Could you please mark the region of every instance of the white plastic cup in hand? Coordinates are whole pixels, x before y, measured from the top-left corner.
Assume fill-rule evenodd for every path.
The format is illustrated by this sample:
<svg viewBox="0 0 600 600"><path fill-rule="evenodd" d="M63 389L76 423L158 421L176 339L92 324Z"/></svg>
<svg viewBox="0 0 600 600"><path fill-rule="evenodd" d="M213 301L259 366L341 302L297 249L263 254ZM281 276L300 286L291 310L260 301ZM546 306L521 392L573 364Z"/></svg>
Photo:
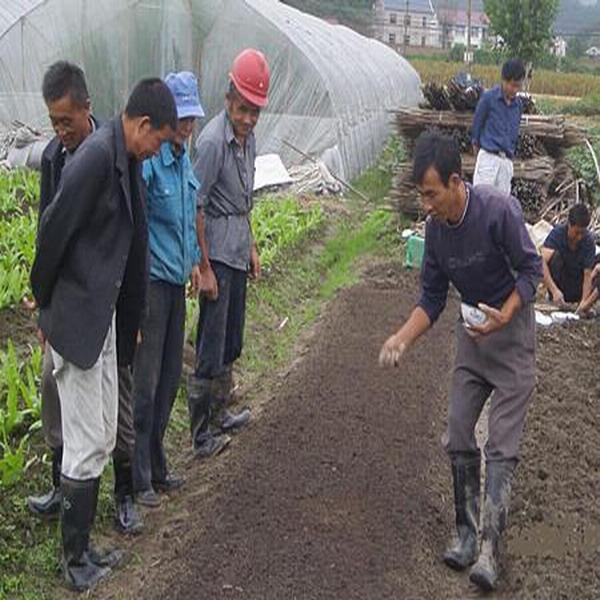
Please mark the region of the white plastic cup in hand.
<svg viewBox="0 0 600 600"><path fill-rule="evenodd" d="M461 312L464 324L467 329L474 327L479 327L485 325L488 319L488 317L485 312L478 308L463 302L461 305Z"/></svg>

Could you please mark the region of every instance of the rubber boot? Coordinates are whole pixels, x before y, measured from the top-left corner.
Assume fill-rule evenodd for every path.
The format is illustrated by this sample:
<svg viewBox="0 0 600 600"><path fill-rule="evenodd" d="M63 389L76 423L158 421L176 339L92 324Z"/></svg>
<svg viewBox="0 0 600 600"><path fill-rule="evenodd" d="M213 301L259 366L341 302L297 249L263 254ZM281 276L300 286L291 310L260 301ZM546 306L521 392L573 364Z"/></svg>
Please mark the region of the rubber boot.
<svg viewBox="0 0 600 600"><path fill-rule="evenodd" d="M478 552L478 535L480 492L480 457L460 456L452 460L452 474L453 480L457 538L451 547L446 550L443 557L445 563L450 567L456 570L463 570L476 561Z"/></svg>
<svg viewBox="0 0 600 600"><path fill-rule="evenodd" d="M223 374L212 380L211 407L211 421L216 428L225 433L238 431L249 423L251 416L250 410L246 407L236 414L231 412L228 407L232 400L233 380L233 375L232 368L229 366Z"/></svg>
<svg viewBox="0 0 600 600"><path fill-rule="evenodd" d="M140 533L143 528L143 520L136 508L134 500L133 482L130 458L120 457L115 453L113 457L114 478L115 484L114 490L115 506L115 528L121 533L134 535Z"/></svg>
<svg viewBox="0 0 600 600"><path fill-rule="evenodd" d="M89 553L89 540L95 514L99 479L75 480L62 476L61 481L62 503L61 522L63 549L62 568L65 581L68 587L77 591L89 590L110 573L110 568L100 565L93 561Z"/></svg>
<svg viewBox="0 0 600 600"><path fill-rule="evenodd" d="M194 453L196 457L201 459L210 457L219 453L229 444L230 440L229 436L216 435L210 430L211 412L211 391L212 385L210 380L201 379L192 374L188 380L188 404L191 426L191 434Z"/></svg>
<svg viewBox="0 0 600 600"><path fill-rule="evenodd" d="M32 496L27 498L28 507L32 513L45 518L56 518L60 515L61 505L60 478L62 459L62 446L52 450L52 489L48 492L40 496Z"/></svg>
<svg viewBox="0 0 600 600"><path fill-rule="evenodd" d="M487 462L487 468L485 492L485 500L483 510L482 532L481 547L478 561L473 567L470 574L470 580L486 592L496 590L498 577L499 543L503 532L507 524L511 489L512 477L515 465L514 461Z"/></svg>
<svg viewBox="0 0 600 600"><path fill-rule="evenodd" d="M101 549L95 546L90 539L88 546L88 555L91 561L99 566L104 567L114 568L122 561L124 554L120 549ZM92 524L95 522L96 513L100 484L100 478L97 478L95 485L94 493L96 498L94 505Z"/></svg>

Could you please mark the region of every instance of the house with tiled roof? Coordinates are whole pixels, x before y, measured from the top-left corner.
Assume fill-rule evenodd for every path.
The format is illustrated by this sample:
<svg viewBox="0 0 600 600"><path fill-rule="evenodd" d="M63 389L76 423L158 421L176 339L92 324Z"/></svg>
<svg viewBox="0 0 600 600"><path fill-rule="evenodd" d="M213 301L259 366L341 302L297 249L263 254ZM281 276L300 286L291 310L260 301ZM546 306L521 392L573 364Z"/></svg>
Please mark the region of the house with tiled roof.
<svg viewBox="0 0 600 600"><path fill-rule="evenodd" d="M454 9L438 10L437 16L440 24L441 48L450 48L456 45L467 45L468 31L468 14L466 10ZM485 13L480 11L472 11L471 16L471 47L474 49L481 49L488 37L488 33L490 25L489 19Z"/></svg>
<svg viewBox="0 0 600 600"><path fill-rule="evenodd" d="M468 28L468 11L447 7L448 3L435 5L431 0L376 0L374 5L375 13L374 33L376 38L402 52L423 48L446 49L459 44L467 46ZM487 15L478 9L471 12L471 45L473 49L481 48L489 37L490 24Z"/></svg>
<svg viewBox="0 0 600 600"><path fill-rule="evenodd" d="M439 23L431 0L376 0L374 7L375 13L374 34L376 38L400 51L412 47L441 48Z"/></svg>

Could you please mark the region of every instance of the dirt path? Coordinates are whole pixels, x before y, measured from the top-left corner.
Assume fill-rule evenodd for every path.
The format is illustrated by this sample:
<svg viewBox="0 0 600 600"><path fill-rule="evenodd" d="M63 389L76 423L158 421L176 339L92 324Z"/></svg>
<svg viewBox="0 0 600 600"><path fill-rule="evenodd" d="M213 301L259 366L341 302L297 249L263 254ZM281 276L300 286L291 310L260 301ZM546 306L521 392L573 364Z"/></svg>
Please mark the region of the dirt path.
<svg viewBox="0 0 600 600"><path fill-rule="evenodd" d="M446 415L445 396L453 353L452 329L457 309L454 301L429 336L413 350L404 371L382 371L376 364L377 351L386 335L410 310L417 292L416 277L387 268L374 270L364 283L341 293L322 318L304 356L284 378L251 428L236 438L228 452L207 465L190 467L186 489L171 499L167 517L150 525L150 532L132 546L142 556L93 595L104 598L222 598L262 600L463 598L477 595L465 575L449 572L438 559L450 532L453 506L447 462L440 446ZM549 336L541 353L545 361L543 394L533 406L525 449L526 463L520 467L515 496L515 514L510 534L505 583L497 598L600 598L600 539L593 543L594 527L598 527L599 405L597 383L581 398L583 385L593 381L592 373L576 380L575 398L567 402L573 366L557 359L558 345ZM597 328L587 332L591 361L585 367L596 363L600 346ZM544 552L544 536L562 535L570 541L555 546L556 557ZM562 387L553 384L558 375Z"/></svg>

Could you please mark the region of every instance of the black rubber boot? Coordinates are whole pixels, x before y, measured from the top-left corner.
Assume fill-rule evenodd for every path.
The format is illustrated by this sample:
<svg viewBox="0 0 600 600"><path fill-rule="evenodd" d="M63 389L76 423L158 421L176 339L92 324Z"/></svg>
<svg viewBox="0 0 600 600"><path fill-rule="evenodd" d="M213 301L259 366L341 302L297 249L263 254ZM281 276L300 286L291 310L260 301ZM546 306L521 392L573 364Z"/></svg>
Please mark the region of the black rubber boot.
<svg viewBox="0 0 600 600"><path fill-rule="evenodd" d="M191 432L194 455L198 458L207 458L215 455L221 452L229 444L230 440L229 436L216 435L211 431L210 426L212 412L211 409L211 399L212 381L198 378L194 375L191 375L188 380L188 403L191 425Z"/></svg>
<svg viewBox="0 0 600 600"><path fill-rule="evenodd" d="M97 566L113 568L117 566L122 560L124 556L123 551L116 549L101 549L94 546L90 539L88 546L88 555L91 561L97 565ZM92 524L95 522L96 513L100 484L100 477L95 482L94 492L95 496Z"/></svg>
<svg viewBox="0 0 600 600"><path fill-rule="evenodd" d="M457 537L452 546L445 551L443 558L445 563L450 567L456 570L463 570L476 561L478 552L478 535L480 492L480 457L461 456L453 459L452 468Z"/></svg>
<svg viewBox="0 0 600 600"><path fill-rule="evenodd" d="M477 563L473 567L470 574L470 580L486 592L496 590L498 577L499 542L502 534L507 524L511 490L512 477L515 466L515 461L487 462L485 494L485 499L483 511L481 549Z"/></svg>
<svg viewBox="0 0 600 600"><path fill-rule="evenodd" d="M130 460L124 457L120 457L115 454L113 456L114 479L115 483L114 493L115 503L115 518L114 523L117 530L122 533L135 535L141 532L143 528L143 520L136 508L134 500L133 482L131 464Z"/></svg>
<svg viewBox="0 0 600 600"><path fill-rule="evenodd" d="M239 413L232 413L227 407L231 403L233 386L233 375L232 368L230 367L222 375L212 380L211 407L211 423L219 430L225 433L238 431L249 423L251 416L250 410L247 408L242 409Z"/></svg>
<svg viewBox="0 0 600 600"><path fill-rule="evenodd" d="M90 533L94 518L97 499L97 492L99 479L91 479L82 481L70 479L62 475L61 480L62 504L61 521L63 548L62 568L65 581L68 587L77 591L84 591L92 588L102 579L110 573L110 568L99 565L93 561L89 553L89 543Z"/></svg>
<svg viewBox="0 0 600 600"><path fill-rule="evenodd" d="M52 449L52 489L48 492L40 496L32 496L27 499L28 507L32 513L45 518L56 518L60 515L61 505L60 478L62 459L62 447Z"/></svg>

